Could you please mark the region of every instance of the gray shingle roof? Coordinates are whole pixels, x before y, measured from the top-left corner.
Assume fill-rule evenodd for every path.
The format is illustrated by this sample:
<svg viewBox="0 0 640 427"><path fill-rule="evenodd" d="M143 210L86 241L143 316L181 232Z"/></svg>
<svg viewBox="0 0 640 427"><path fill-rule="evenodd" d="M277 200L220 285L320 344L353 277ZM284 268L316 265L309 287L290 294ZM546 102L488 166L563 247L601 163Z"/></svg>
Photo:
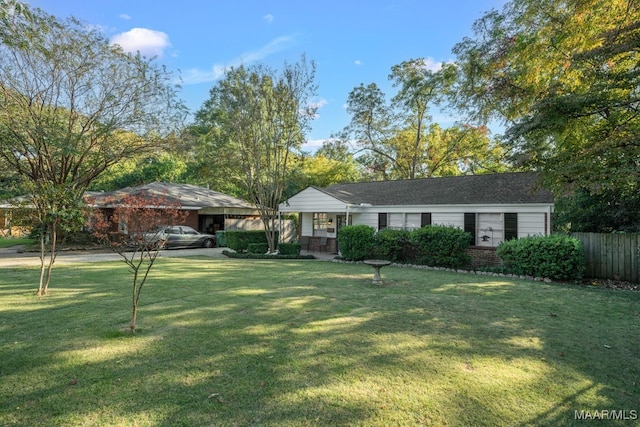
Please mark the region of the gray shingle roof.
<svg viewBox="0 0 640 427"><path fill-rule="evenodd" d="M346 203L354 204L389 205L435 205L458 204L508 204L531 203L553 203L553 196L551 192L539 186L538 175L534 173L502 173L497 174L456 176L407 180L367 182L338 184L325 188L318 189Z"/></svg>
<svg viewBox="0 0 640 427"><path fill-rule="evenodd" d="M110 192L92 194L95 199L95 204L99 206L106 201L117 199L123 197L127 194L134 195L146 195L162 196L169 200L175 200L180 202L183 208L192 209L207 207L240 208L247 209L256 209L255 206L248 202L213 190L198 186L186 184L179 184L160 182L154 182L149 184L133 187L129 187Z"/></svg>

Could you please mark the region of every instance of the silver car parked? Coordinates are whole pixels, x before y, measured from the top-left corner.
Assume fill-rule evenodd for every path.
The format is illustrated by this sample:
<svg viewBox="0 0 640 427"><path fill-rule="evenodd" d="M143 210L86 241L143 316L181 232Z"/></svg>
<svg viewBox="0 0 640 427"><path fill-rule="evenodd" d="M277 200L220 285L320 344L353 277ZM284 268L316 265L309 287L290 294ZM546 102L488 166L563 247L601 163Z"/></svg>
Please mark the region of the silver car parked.
<svg viewBox="0 0 640 427"><path fill-rule="evenodd" d="M182 225L176 226L165 226L158 230L156 234L158 240L164 241L164 248L168 249L179 248L210 248L215 246L216 236L209 234L201 233L191 227Z"/></svg>

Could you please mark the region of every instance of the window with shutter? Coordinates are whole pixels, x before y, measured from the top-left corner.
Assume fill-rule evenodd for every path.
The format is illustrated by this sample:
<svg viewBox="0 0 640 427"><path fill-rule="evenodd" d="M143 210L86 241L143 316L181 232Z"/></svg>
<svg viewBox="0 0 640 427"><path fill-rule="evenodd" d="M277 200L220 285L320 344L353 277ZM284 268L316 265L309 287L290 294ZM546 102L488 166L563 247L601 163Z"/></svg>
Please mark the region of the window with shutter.
<svg viewBox="0 0 640 427"><path fill-rule="evenodd" d="M431 213L422 213L421 216L421 227L423 227L427 225L431 225L432 223L432 217Z"/></svg>
<svg viewBox="0 0 640 427"><path fill-rule="evenodd" d="M476 245L476 213L464 213L464 231L468 232L472 235L471 245L474 246Z"/></svg>
<svg viewBox="0 0 640 427"><path fill-rule="evenodd" d="M505 231L504 240L518 239L518 222L517 213L504 213L504 233Z"/></svg>
<svg viewBox="0 0 640 427"><path fill-rule="evenodd" d="M379 213L378 216L378 230L382 230L387 228L387 213Z"/></svg>

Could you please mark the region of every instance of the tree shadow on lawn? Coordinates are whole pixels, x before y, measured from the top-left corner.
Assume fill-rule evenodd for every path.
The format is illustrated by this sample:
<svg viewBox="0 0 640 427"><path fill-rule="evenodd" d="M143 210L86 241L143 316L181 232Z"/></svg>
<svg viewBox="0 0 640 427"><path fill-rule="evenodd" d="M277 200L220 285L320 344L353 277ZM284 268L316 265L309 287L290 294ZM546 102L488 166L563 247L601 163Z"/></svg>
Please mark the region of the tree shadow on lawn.
<svg viewBox="0 0 640 427"><path fill-rule="evenodd" d="M33 346L34 358L8 367L10 380L45 375L36 389L12 397L10 404L30 407L26 420L114 423L125 421L153 425L223 425L426 424L572 424L575 409L631 409L638 400L638 344L631 333L639 324L636 295L579 288L570 285L491 281L472 276L435 272L416 273L390 267L386 271L392 286L372 287L369 267L296 262L283 272L282 263L218 263L197 267L172 263L170 271L158 273L143 293L140 323L143 331L136 336L106 332L104 328L79 327L74 337L59 336L66 350L49 342L41 353ZM83 325L71 312L85 302L95 309L95 316L111 328L125 319L128 293L104 306L95 302L91 288L73 295L73 301L45 308L57 321ZM596 319L609 315L620 319L619 332L599 328ZM623 358L609 358L611 350L625 353ZM24 349L9 355L14 360Z"/></svg>

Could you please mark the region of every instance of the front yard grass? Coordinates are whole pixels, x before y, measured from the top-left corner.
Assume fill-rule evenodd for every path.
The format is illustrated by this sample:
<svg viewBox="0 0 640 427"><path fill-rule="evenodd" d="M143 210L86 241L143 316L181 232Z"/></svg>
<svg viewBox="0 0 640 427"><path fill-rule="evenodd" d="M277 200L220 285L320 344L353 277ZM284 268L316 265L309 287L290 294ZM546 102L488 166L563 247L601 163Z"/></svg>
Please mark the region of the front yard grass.
<svg viewBox="0 0 640 427"><path fill-rule="evenodd" d="M31 239L27 238L7 237L0 237L0 248L4 248L16 246L21 245L29 245L34 243L35 242Z"/></svg>
<svg viewBox="0 0 640 427"><path fill-rule="evenodd" d="M617 410L629 418L640 409L640 293L455 273L388 267L382 271L388 286L373 287L371 266L311 261L211 260L186 258L159 260L142 295L137 335L126 332L130 316L130 276L121 262L56 266L48 298L35 297L38 269L5 269L0 278L0 426L201 426L434 425L487 426L584 424L574 415ZM608 420L607 425L638 423L628 420Z"/></svg>

